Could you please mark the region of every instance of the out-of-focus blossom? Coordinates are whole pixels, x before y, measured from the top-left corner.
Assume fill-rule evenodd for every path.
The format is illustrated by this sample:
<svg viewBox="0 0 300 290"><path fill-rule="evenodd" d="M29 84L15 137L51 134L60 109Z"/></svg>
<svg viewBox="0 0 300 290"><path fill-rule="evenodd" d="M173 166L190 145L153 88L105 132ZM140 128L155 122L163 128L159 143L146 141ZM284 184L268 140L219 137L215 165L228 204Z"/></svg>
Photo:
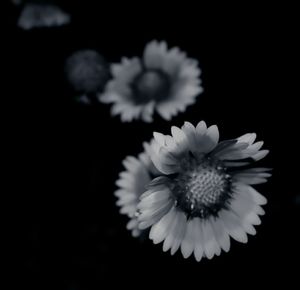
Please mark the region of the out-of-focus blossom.
<svg viewBox="0 0 300 290"><path fill-rule="evenodd" d="M153 41L146 45L142 59L138 58L122 58L121 63L111 65L112 80L108 83L104 94L100 96L100 100L105 103L113 103L111 111L112 115L120 115L122 122L129 122L135 119L140 119L146 122L153 122L154 109L164 119L169 120L180 112L184 112L187 106L194 104L198 95L202 92L201 81L199 77L201 72L199 68L196 60L188 58L178 47L168 49L166 42L161 42Z"/></svg>
<svg viewBox="0 0 300 290"><path fill-rule="evenodd" d="M136 237L140 235L141 231L138 227L138 223L136 215L137 209L137 204L138 204L140 195L146 190L146 187L153 178L159 174L157 170L154 166L148 155L144 152L139 154L137 158L132 156L129 156L124 159L123 164L126 170L120 173L119 178L116 182L117 187L118 185L118 190L116 190L115 195L118 199L117 204L120 208L120 213L125 214L130 218L130 220L127 225L127 229L131 231L133 236ZM148 147L150 146L147 142L143 146Z"/></svg>
<svg viewBox="0 0 300 290"><path fill-rule="evenodd" d="M66 25L70 22L70 15L65 12L59 7L55 5L50 4L38 3L28 3L24 5L24 6L19 17L18 24L19 27L25 30L28 30L36 28L55 27Z"/></svg>
<svg viewBox="0 0 300 290"><path fill-rule="evenodd" d="M102 92L107 82L110 78L109 65L104 58L97 52L93 50L84 50L78 51L73 54L67 59L65 67L66 76L70 84L74 90L80 94L79 101L86 103L90 103L93 94L100 93Z"/></svg>

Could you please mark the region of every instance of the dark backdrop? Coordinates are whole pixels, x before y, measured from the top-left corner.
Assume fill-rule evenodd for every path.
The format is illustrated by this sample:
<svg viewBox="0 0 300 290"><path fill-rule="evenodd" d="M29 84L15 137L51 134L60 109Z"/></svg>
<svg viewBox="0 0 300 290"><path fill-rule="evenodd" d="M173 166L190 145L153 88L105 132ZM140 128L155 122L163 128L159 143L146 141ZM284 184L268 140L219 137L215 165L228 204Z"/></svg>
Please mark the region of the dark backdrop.
<svg viewBox="0 0 300 290"><path fill-rule="evenodd" d="M296 122L297 116L296 95L290 88L292 73L288 67L293 65L294 28L292 15L287 22L282 17L290 16L280 7L213 7L209 9L187 3L169 4L168 9L160 4L143 3L135 7L112 2L108 5L94 1L60 1L61 5L72 14L72 24L66 27L22 32L16 25L19 9L11 5L6 8L8 12L7 31L8 38L4 46L9 49L3 57L9 61L8 71L10 88L8 97L12 110L6 120L12 128L9 132L13 142L13 183L16 187L13 197L20 208L17 220L17 243L22 252L17 261L26 276L23 282L39 289L97 289L120 282L141 287L153 282L158 288L163 281L172 286L182 281L186 287L243 286L252 283L276 281L292 282L295 278L299 251L299 203L294 202L299 194L297 161L298 149ZM142 142L150 139L153 131L168 133L172 124L180 126L187 120L195 124L202 119L219 127L222 139L231 138L254 131L272 153L261 163L274 168L274 174L268 184L258 187L269 200L263 221L255 237L250 237L247 246L232 241L232 249L219 257L197 263L192 259L184 260L180 254L163 253L161 245L133 238L125 228L127 218L118 214L113 193L118 173L123 169L121 163L125 156L138 154L142 149ZM137 122L122 124L118 117L111 118L108 106L102 104L91 106L80 105L74 101L74 94L65 81L63 69L65 59L74 51L87 48L96 49L112 62L118 62L121 56L141 55L144 45L152 39L166 40L170 46L178 46L192 57L198 59L201 67L204 91L195 104L169 122L156 117L152 124Z"/></svg>

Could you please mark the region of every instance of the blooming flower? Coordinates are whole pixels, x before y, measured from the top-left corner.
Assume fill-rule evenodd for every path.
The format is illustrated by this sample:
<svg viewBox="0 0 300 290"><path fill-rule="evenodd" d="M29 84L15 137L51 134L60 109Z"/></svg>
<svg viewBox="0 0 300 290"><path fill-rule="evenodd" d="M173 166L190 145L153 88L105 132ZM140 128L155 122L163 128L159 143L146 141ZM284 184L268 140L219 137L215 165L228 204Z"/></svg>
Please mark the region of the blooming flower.
<svg viewBox="0 0 300 290"><path fill-rule="evenodd" d="M153 118L154 108L162 118L169 120L179 112L183 112L188 105L195 103L195 99L203 90L201 86L200 75L200 71L197 61L186 57L186 54L176 47L168 50L166 42L161 42L153 41L146 45L142 59L136 58L129 59L124 57L120 63L111 65L111 70L113 79L108 83L104 94L99 97L102 102L107 103L113 103L111 111L112 115L120 115L122 122L129 122L135 119L141 119L146 122L152 122Z"/></svg>
<svg viewBox="0 0 300 290"><path fill-rule="evenodd" d="M84 50L78 51L71 55L66 61L65 69L67 78L69 82L73 89L81 94L80 100L89 104L93 98L93 94L98 92L102 92L106 84L110 77L109 66L105 59L97 52L93 50L88 49Z"/></svg>
<svg viewBox="0 0 300 290"><path fill-rule="evenodd" d="M147 189L140 197L140 202L137 207L138 213L139 230L151 228L149 237L155 244L163 242L163 251L171 250L172 255L180 248L183 256L186 258L193 254L198 262L203 257L210 259L215 255L219 255L222 250L229 251L230 245L230 237L242 243L247 243L247 234L256 235L255 225L262 223L259 216L264 214L262 207L267 202L266 198L254 189L252 185L266 182L266 178L270 176L268 168L252 168L251 164L267 156L268 150L260 150L264 142L254 142L256 138L256 133L244 135L236 139L219 142L219 132L216 125L208 127L202 120L196 127L187 122L180 128L172 127L172 136L154 133L155 143L147 149L152 161L161 174L148 184Z"/></svg>
<svg viewBox="0 0 300 290"><path fill-rule="evenodd" d="M19 27L25 30L29 30L35 28L52 27L65 25L70 22L70 15L65 12L57 6L50 4L28 3L24 7L20 15L18 22Z"/></svg>
<svg viewBox="0 0 300 290"><path fill-rule="evenodd" d="M119 199L117 201L117 205L120 206L120 213L125 214L130 218L130 220L127 225L127 229L131 231L133 236L136 237L140 235L141 231L138 227L138 223L136 215L137 207L139 200L140 195L146 190L146 185L159 173L154 166L148 155L144 152L139 154L137 158L132 156L129 156L124 159L123 164L126 170L120 173L119 178L116 182L116 185L120 188L115 192L115 196ZM146 143L144 145L147 149L150 145Z"/></svg>

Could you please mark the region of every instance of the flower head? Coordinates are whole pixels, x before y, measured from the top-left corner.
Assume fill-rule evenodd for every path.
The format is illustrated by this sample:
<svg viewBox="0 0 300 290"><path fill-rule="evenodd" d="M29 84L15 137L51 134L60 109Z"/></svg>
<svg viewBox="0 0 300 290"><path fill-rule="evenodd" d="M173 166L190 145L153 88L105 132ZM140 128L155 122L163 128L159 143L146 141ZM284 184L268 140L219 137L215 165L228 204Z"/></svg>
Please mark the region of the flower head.
<svg viewBox="0 0 300 290"><path fill-rule="evenodd" d="M88 49L86 50L77 51L73 54L67 59L65 67L66 75L69 82L73 89L83 95L82 100L86 99L88 103L91 98L87 97L98 92L102 92L107 82L110 78L109 66L105 59L97 52L93 50Z"/></svg>
<svg viewBox="0 0 300 290"><path fill-rule="evenodd" d="M65 25L70 22L70 15L65 12L57 6L51 4L29 3L24 6L24 7L19 18L18 23L19 27L25 30L29 30L35 28L51 27L55 27Z"/></svg>
<svg viewBox="0 0 300 290"><path fill-rule="evenodd" d="M120 208L120 213L125 214L130 218L130 220L127 225L127 229L131 231L133 236L136 237L140 235L141 231L138 227L138 223L136 215L137 209L137 205L139 202L139 198L142 193L146 190L146 187L153 178L153 177L157 176L159 172L157 171L149 157L144 151L143 153L139 154L137 158L132 156L129 156L124 159L123 164L126 170L119 174L119 178L116 182L116 184L119 188L115 191L115 195L117 198L117 204ZM147 148L150 146L147 142L143 145Z"/></svg>
<svg viewBox="0 0 300 290"><path fill-rule="evenodd" d="M168 49L165 42L153 41L146 45L142 59L136 58L129 59L124 57L120 64L112 64L111 71L113 78L107 85L105 92L99 99L105 103L113 103L112 110L112 115L120 115L123 122L129 122L135 119L141 119L146 122L152 122L153 118L154 109L160 114L162 118L169 120L179 112L183 112L187 106L193 104L197 95L203 91L200 79L200 72L197 61L186 57L185 53L181 51L176 47Z"/></svg>
<svg viewBox="0 0 300 290"><path fill-rule="evenodd" d="M180 248L184 258L188 257L193 253L198 262L203 257L211 258L215 255L219 255L222 249L227 252L230 247L230 237L242 243L247 243L247 234L254 235L256 231L254 226L261 223L259 215L263 215L264 211L261 206L267 202L265 198L252 187L252 185L264 183L270 175L268 168L252 168L251 164L267 156L268 150L260 150L264 142L255 142L256 134L247 134L235 139L219 142L219 132L216 125L208 127L202 120L196 127L187 122L180 128L172 127L172 136L154 133L155 142L147 149L153 163L160 172L160 176L154 179L148 184L147 189L141 196L138 206L138 220L140 229L145 229L151 227L150 236L154 243L163 242L163 251L171 250L172 255Z"/></svg>

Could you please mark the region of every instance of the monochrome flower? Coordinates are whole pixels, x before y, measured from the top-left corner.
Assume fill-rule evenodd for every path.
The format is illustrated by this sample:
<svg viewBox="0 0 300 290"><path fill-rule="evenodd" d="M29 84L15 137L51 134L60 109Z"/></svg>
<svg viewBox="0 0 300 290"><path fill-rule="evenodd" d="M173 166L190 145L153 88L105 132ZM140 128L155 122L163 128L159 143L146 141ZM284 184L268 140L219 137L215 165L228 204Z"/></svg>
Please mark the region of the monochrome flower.
<svg viewBox="0 0 300 290"><path fill-rule="evenodd" d="M93 95L99 92L100 93L102 92L107 82L110 78L109 65L105 59L97 52L93 50L88 49L84 50L81 50L74 53L66 60L65 69L67 79L70 84L74 90L80 94L79 100L83 102L90 103L93 98L97 99Z"/></svg>
<svg viewBox="0 0 300 290"><path fill-rule="evenodd" d="M148 184L147 189L140 197L140 201L138 205L138 216L139 230L151 228L149 237L155 244L163 242L163 251L171 250L172 255L180 248L183 256L186 258L193 254L198 262L203 257L210 259L215 255L219 255L222 250L229 251L230 245L230 237L242 243L247 243L247 234L256 235L255 226L261 223L259 216L264 214L262 207L268 200L251 186L266 182L270 174L268 168L252 168L252 164L268 155L268 150L261 150L263 142L255 142L256 133L246 134L236 139L219 142L219 132L216 125L207 127L203 120L195 127L187 121L181 128L175 127L171 129L172 136L154 133L154 142L148 149L152 162L160 172L160 176L156 177Z"/></svg>
<svg viewBox="0 0 300 290"><path fill-rule="evenodd" d="M138 223L136 215L137 207L139 200L140 195L146 190L146 186L153 178L159 174L157 170L154 166L148 155L144 152L139 154L137 158L132 156L129 156L124 159L123 164L126 170L119 174L119 178L116 182L117 187L118 185L118 190L115 191L115 195L118 199L116 204L120 207L120 213L127 215L130 219L127 225L127 229L131 231L133 236L136 237L140 235L141 231L138 227ZM148 148L151 145L145 142L144 146Z"/></svg>
<svg viewBox="0 0 300 290"><path fill-rule="evenodd" d="M176 47L168 49L166 42L152 41L146 45L142 59L136 58L129 59L124 57L120 63L111 65L112 80L107 85L104 94L99 97L103 103L113 103L111 111L112 115L120 115L122 122L129 122L135 119L141 119L146 122L152 122L154 110L164 119L169 120L179 112L185 111L186 107L194 103L196 98L203 90L199 76L201 72L199 68L196 60L188 58L185 53Z"/></svg>
<svg viewBox="0 0 300 290"><path fill-rule="evenodd" d="M29 30L35 28L54 27L66 25L70 22L70 15L65 12L59 7L55 5L50 4L30 3L26 3L21 13L18 22L19 27L25 30Z"/></svg>

